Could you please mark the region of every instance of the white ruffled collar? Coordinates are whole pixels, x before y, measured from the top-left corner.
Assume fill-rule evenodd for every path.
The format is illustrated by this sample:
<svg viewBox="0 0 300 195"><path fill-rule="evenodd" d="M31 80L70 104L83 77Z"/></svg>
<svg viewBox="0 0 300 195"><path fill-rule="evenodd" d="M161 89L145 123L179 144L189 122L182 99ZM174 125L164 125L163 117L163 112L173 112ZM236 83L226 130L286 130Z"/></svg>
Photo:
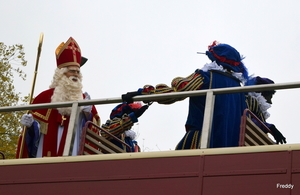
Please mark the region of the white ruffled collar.
<svg viewBox="0 0 300 195"><path fill-rule="evenodd" d="M249 92L248 95L254 98L255 99L256 99L263 114L265 119L269 118L270 117L270 113L267 111L271 106L271 104L266 102L268 101L260 94L262 93Z"/></svg>
<svg viewBox="0 0 300 195"><path fill-rule="evenodd" d="M202 69L200 69L204 72L206 72L210 70L216 70L220 71L225 72L228 70L224 69L222 65L219 65L214 61L210 63L206 63ZM235 77L243 83L241 84L245 84L246 81L244 77L243 78L243 74L239 72L233 72L232 70L231 74Z"/></svg>
<svg viewBox="0 0 300 195"><path fill-rule="evenodd" d="M129 137L133 140L135 140L136 136L136 133L132 130L128 130L123 133L125 133L125 137Z"/></svg>

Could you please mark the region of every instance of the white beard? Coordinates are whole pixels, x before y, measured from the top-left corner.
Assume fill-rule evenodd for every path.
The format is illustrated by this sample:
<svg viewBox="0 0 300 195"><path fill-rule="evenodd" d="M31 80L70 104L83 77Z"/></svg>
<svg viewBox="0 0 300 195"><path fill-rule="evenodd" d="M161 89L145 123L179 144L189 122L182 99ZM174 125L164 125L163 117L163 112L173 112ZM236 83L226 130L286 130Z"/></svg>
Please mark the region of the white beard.
<svg viewBox="0 0 300 195"><path fill-rule="evenodd" d="M55 87L54 92L51 98L51 102L54 103L61 102L74 101L78 101L83 100L82 91L82 84L80 79L78 78L77 77L77 82L74 82L72 79L75 77L71 76L68 78L64 74L59 82L57 82L57 86ZM58 112L62 115L70 115L71 113L72 108L70 107L66 107L62 108L57 108Z"/></svg>

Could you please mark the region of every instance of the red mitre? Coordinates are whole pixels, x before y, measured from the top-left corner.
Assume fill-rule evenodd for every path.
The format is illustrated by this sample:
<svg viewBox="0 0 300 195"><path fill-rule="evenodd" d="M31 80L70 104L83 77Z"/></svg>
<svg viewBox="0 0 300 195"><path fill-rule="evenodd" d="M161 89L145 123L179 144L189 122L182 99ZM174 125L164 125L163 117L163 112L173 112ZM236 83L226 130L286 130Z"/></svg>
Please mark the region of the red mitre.
<svg viewBox="0 0 300 195"><path fill-rule="evenodd" d="M62 42L57 48L55 52L56 56L57 66L59 68L68 67L66 66L74 65L80 67L81 59L81 51L79 46L75 40L71 37L70 37L66 43L64 43Z"/></svg>

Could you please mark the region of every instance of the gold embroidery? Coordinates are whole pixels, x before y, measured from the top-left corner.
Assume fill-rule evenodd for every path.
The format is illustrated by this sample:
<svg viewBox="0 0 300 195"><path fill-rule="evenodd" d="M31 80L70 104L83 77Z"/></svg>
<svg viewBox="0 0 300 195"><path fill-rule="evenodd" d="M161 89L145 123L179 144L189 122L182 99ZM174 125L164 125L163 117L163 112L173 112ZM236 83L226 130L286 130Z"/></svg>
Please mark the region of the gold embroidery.
<svg viewBox="0 0 300 195"><path fill-rule="evenodd" d="M62 127L64 122L67 118L63 116L65 115L62 115L62 119L60 127L61 125Z"/></svg>
<svg viewBox="0 0 300 195"><path fill-rule="evenodd" d="M53 109L48 109L45 116L37 112L34 112L33 115L35 115L39 117L44 120L48 120L51 112L52 110Z"/></svg>
<svg viewBox="0 0 300 195"><path fill-rule="evenodd" d="M45 134L46 136L48 129L48 123L42 121L37 119L36 120L35 118L36 122L37 120L40 125L40 133Z"/></svg>
<svg viewBox="0 0 300 195"><path fill-rule="evenodd" d="M40 126L40 133L44 134L46 135L48 131L48 123L35 118L35 120L37 120L39 122ZM51 113L52 109L47 109L46 115L43 115L37 112L33 112L33 116L34 115L46 121L48 121L49 118Z"/></svg>

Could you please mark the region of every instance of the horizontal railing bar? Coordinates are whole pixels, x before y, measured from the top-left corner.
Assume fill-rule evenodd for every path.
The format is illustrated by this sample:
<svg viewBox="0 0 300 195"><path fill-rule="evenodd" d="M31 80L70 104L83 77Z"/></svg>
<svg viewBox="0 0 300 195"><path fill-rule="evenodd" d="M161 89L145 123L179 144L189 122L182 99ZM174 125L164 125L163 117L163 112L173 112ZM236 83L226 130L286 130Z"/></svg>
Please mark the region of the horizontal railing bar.
<svg viewBox="0 0 300 195"><path fill-rule="evenodd" d="M15 106L5 107L0 107L0 112L16 111L27 110L41 109L48 108L55 108L68 107L72 107L72 104L75 103L71 101L69 102L51 103L38 104L24 105ZM118 103L122 102L122 99L120 98L110 98L108 99L101 99L89 100L77 101L79 106L91 105L104 104Z"/></svg>
<svg viewBox="0 0 300 195"><path fill-rule="evenodd" d="M213 95L223 94L230 93L239 93L255 91L263 91L276 90L285 89L300 88L300 82L292 82L294 83L278 84L270 84L258 85L239 87L231 87L225 88L211 89L201 90L189 91L177 92L161 94L155 94L147 96L142 96L144 95L133 97L133 100L138 101L150 101L155 99L156 100L166 98L178 98L185 97L202 96L206 95L207 92L212 91L213 91Z"/></svg>
<svg viewBox="0 0 300 195"><path fill-rule="evenodd" d="M204 96L209 91L213 91L214 95L230 93L239 93L255 91L261 91L276 90L285 89L300 88L300 82L290 82L292 83L270 84L258 85L239 87L222 88L216 89L199 90L193 91L177 92L161 94L146 95L142 95L133 97L133 101L149 101L161 99L166 98L179 98L183 97ZM0 112L6 112L26 110L30 110L48 108L72 107L73 102L61 102L59 103L50 103L40 104L24 105L5 107L0 107ZM117 97L113 98L108 98L100 99L86 100L78 101L78 106L107 104L118 103L122 102L121 97Z"/></svg>

